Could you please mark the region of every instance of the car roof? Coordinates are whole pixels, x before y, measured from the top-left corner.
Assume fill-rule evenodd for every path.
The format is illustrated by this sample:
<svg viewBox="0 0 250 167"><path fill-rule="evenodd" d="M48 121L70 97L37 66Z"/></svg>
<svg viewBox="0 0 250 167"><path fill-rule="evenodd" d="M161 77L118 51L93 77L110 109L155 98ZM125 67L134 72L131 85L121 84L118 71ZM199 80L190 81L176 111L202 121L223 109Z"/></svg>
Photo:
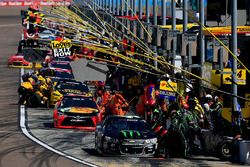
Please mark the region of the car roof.
<svg viewBox="0 0 250 167"><path fill-rule="evenodd" d="M69 65L71 63L67 61L62 61L54 60L49 63L51 64L58 64Z"/></svg>
<svg viewBox="0 0 250 167"><path fill-rule="evenodd" d="M63 98L94 98L91 96L84 95L72 94L66 94L68 95L64 95Z"/></svg>

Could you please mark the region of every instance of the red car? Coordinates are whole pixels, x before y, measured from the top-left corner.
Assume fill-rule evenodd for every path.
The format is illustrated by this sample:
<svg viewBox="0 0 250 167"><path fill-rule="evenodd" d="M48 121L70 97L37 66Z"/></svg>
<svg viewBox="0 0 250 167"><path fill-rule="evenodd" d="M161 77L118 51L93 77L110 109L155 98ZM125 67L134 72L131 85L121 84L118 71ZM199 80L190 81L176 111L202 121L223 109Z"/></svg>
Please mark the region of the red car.
<svg viewBox="0 0 250 167"><path fill-rule="evenodd" d="M16 53L18 54L13 55L8 58L8 65L12 67L24 67L22 66L26 67L30 67L30 68L32 67L32 63L27 61L24 59L24 55L20 54Z"/></svg>
<svg viewBox="0 0 250 167"><path fill-rule="evenodd" d="M24 36L23 35L24 39L34 38L38 38L38 31L36 28L36 33L32 34L30 34L28 33L26 28L22 30L24 31L23 32Z"/></svg>
<svg viewBox="0 0 250 167"><path fill-rule="evenodd" d="M64 95L62 99L57 103L55 108L54 111L54 127L59 128L71 128L87 130L95 130L96 128L97 122L98 124L101 120L101 113L98 106L92 97L81 95L76 95L71 94L67 95Z"/></svg>

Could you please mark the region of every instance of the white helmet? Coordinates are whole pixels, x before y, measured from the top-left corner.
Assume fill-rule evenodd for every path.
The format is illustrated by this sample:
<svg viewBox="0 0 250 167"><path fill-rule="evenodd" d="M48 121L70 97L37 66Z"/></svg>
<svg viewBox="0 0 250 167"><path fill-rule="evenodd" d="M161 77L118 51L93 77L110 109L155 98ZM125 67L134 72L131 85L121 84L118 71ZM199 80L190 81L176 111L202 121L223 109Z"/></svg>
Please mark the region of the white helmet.
<svg viewBox="0 0 250 167"><path fill-rule="evenodd" d="M211 100L213 100L213 98L211 94L207 94L206 97L206 99Z"/></svg>

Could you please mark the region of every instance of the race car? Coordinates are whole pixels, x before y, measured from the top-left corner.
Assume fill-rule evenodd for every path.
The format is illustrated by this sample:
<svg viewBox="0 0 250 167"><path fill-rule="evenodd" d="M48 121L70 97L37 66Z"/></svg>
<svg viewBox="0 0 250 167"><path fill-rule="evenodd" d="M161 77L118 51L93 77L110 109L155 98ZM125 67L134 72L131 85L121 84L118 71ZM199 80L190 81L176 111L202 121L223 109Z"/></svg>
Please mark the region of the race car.
<svg viewBox="0 0 250 167"><path fill-rule="evenodd" d="M50 78L53 83L53 85L57 85L55 84L59 81L57 80L64 79L74 79L74 76L72 72L66 72L60 69L56 69L44 68L45 69L41 69L40 72L43 76L48 77Z"/></svg>
<svg viewBox="0 0 250 167"><path fill-rule="evenodd" d="M52 31L48 30L44 30L43 32L38 33L38 37L41 39L55 40L56 36L55 35Z"/></svg>
<svg viewBox="0 0 250 167"><path fill-rule="evenodd" d="M59 70L67 72L72 73L72 69L70 65L70 62L66 61L51 61L49 66L51 70L52 69Z"/></svg>
<svg viewBox="0 0 250 167"><path fill-rule="evenodd" d="M87 130L95 130L96 128L97 122L98 124L101 120L101 113L98 106L92 97L81 95L77 95L69 94L71 95L66 95L57 103L55 108L54 111L54 127L59 128L71 128Z"/></svg>
<svg viewBox="0 0 250 167"><path fill-rule="evenodd" d="M158 145L157 137L150 127L146 122L146 121L137 116L120 116L110 115L105 118L101 124L97 125L95 133L95 147L98 152L102 155L110 154L117 155L130 155L139 157L150 156L154 156L156 152Z"/></svg>
<svg viewBox="0 0 250 167"><path fill-rule="evenodd" d="M29 33L26 28L24 29L23 30L23 35L24 39L37 38L38 38L38 34L37 29L35 33Z"/></svg>
<svg viewBox="0 0 250 167"><path fill-rule="evenodd" d="M81 82L73 80L65 79L60 79L57 83L53 88L50 95L50 106L54 106L63 96L70 93L71 94L76 94L80 95L81 94L90 96L92 95L89 91L89 87Z"/></svg>
<svg viewBox="0 0 250 167"><path fill-rule="evenodd" d="M16 53L18 54L15 54L9 57L8 59L8 63L9 67L13 67L26 68L32 68L33 66L34 65L30 62L24 59L24 55L20 53ZM37 68L41 68L41 64L40 63L36 63L35 66Z"/></svg>

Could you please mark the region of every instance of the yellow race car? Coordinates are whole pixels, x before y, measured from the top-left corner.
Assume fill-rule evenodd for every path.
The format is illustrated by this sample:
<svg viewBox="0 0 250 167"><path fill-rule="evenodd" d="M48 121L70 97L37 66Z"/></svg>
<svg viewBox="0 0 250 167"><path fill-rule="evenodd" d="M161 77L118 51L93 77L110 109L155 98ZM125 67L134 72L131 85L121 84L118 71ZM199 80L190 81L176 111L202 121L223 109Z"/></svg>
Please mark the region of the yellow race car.
<svg viewBox="0 0 250 167"><path fill-rule="evenodd" d="M63 96L67 94L75 94L79 95L92 96L87 85L79 81L68 79L60 79L53 88L50 94L50 106L54 106L58 101L60 101Z"/></svg>

